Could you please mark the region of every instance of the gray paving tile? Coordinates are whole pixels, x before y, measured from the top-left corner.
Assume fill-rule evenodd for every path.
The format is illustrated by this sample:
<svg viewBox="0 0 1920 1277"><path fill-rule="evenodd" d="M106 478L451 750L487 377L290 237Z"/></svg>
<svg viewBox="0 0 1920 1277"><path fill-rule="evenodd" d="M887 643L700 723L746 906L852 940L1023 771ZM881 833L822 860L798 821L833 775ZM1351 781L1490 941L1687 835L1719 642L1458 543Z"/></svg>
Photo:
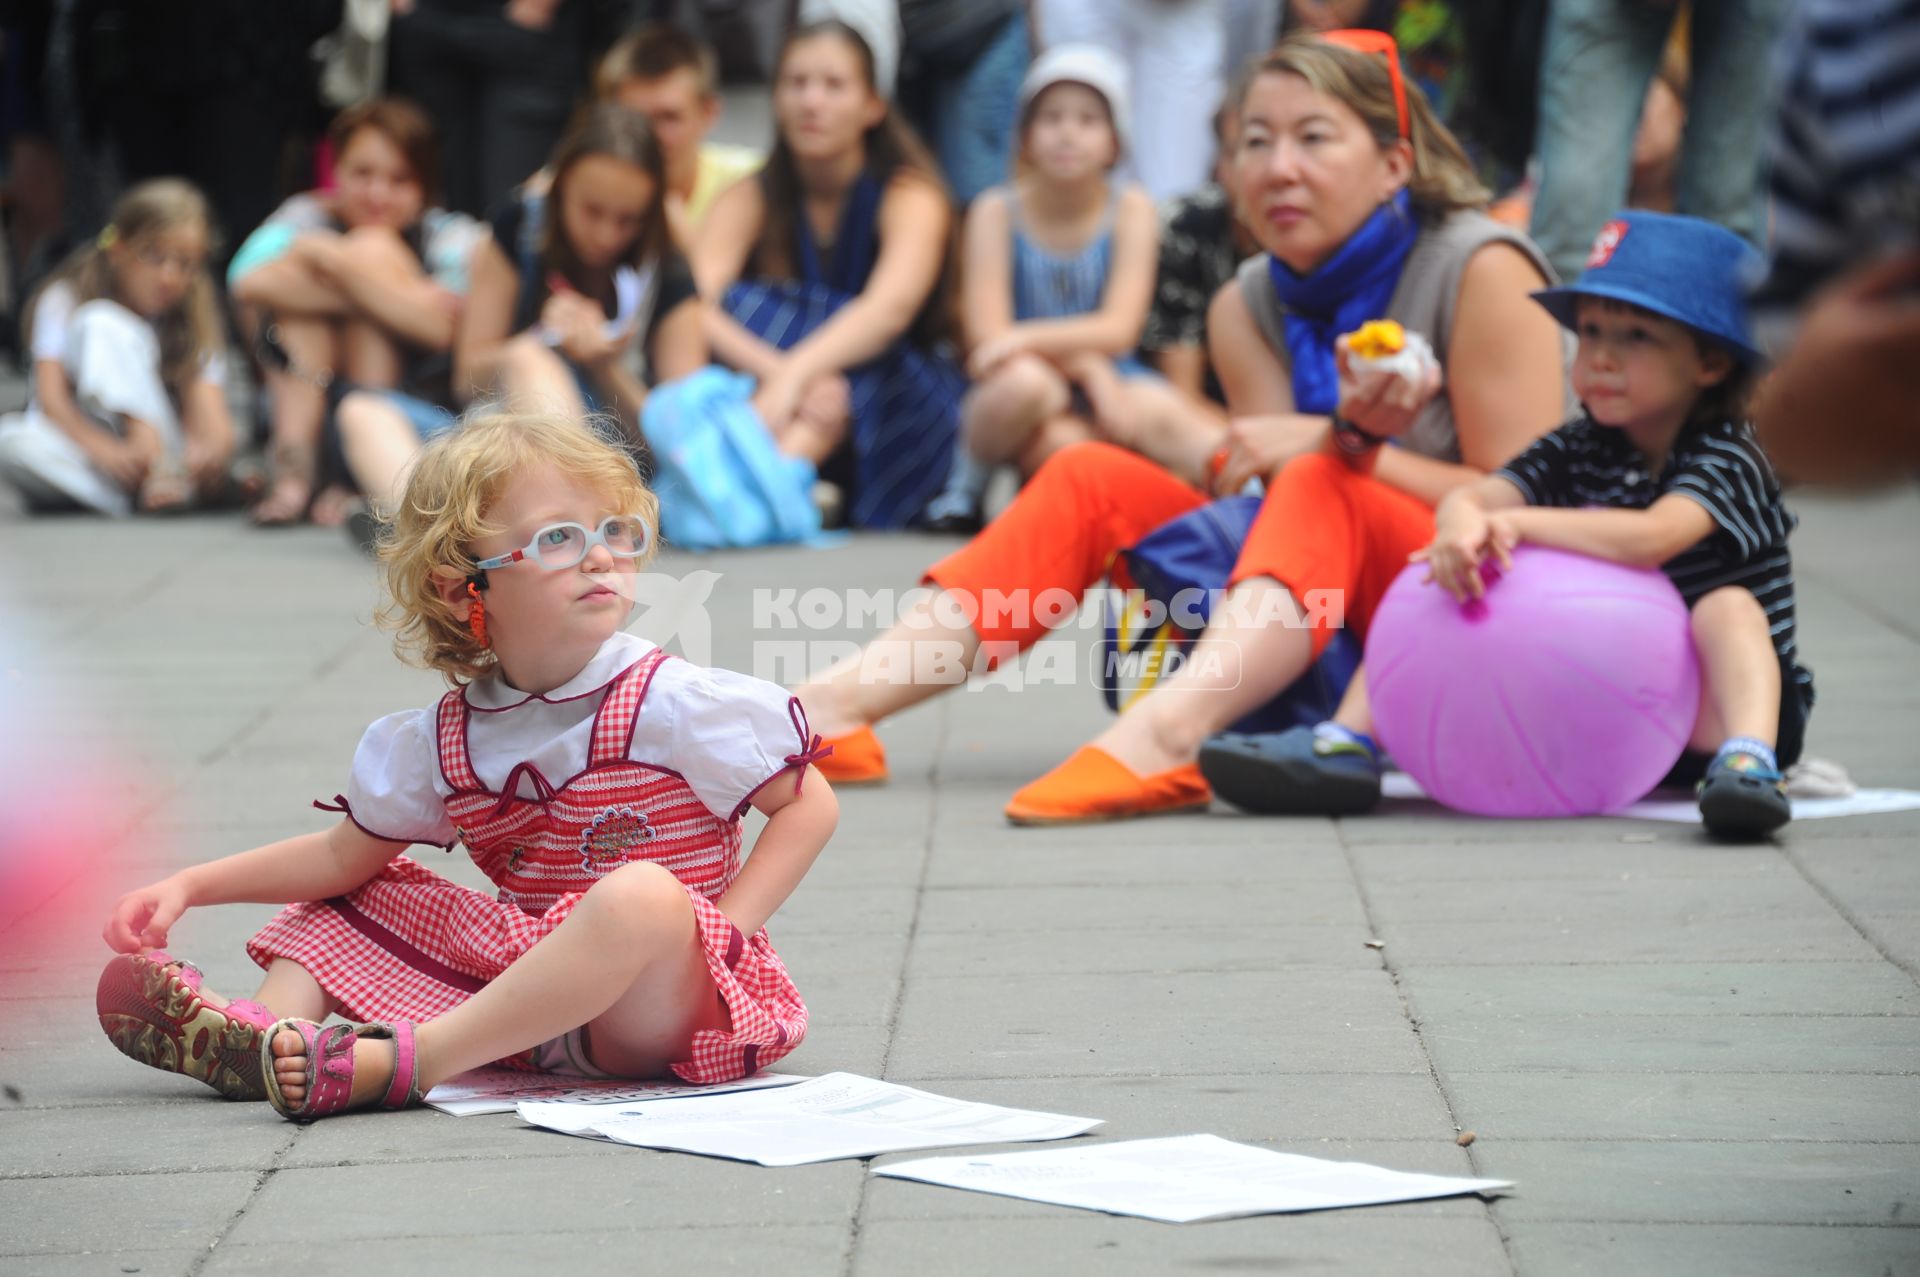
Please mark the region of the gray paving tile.
<svg viewBox="0 0 1920 1277"><path fill-rule="evenodd" d="M1625 1223L1527 1223L1513 1225L1510 1236L1519 1272L1528 1277L1608 1277L1625 1272L1640 1277L1693 1277L1705 1273L1737 1273L1745 1277L1806 1277L1810 1274L1871 1274L1875 1277L1906 1277L1920 1270L1920 1229L1891 1227L1744 1227Z"/></svg>
<svg viewBox="0 0 1920 1277"><path fill-rule="evenodd" d="M968 887L930 889L925 893L917 925L922 934L946 932L990 933L1039 929L1068 924L1077 930L1122 930L1129 932L1226 926L1260 926L1279 931L1295 926L1364 925L1366 919L1352 884L1347 881L1269 881L1253 883L1191 884L1174 894L1161 884L1113 883L1070 886Z"/></svg>
<svg viewBox="0 0 1920 1277"><path fill-rule="evenodd" d="M1503 1017L1457 1015L1424 1017L1421 1040L1442 1073L1523 1071L1910 1074L1920 1067L1920 1017L1646 1016L1598 1015Z"/></svg>
<svg viewBox="0 0 1920 1277"><path fill-rule="evenodd" d="M513 1219L537 1221L543 1232L602 1231L613 1218L644 1226L836 1224L849 1218L865 1169L859 1162L847 1162L773 1170L724 1161L630 1148L626 1157L595 1157L585 1174L554 1174L554 1161L484 1160L352 1165L279 1171L270 1177L226 1240L238 1245L291 1245L369 1242L385 1238L468 1238L500 1230L503 1205L510 1202ZM334 1118L339 1123L369 1124L387 1115Z"/></svg>
<svg viewBox="0 0 1920 1277"><path fill-rule="evenodd" d="M990 844L977 837L941 836L925 880L930 887L1007 887L1144 884L1216 886L1220 884L1283 882L1289 884L1351 881L1350 867L1329 821L1286 821L1287 837L1254 836L1268 831L1246 830L1244 836L1179 847L1176 855L1163 843L1115 845L1102 839L1038 844L1011 831Z"/></svg>
<svg viewBox="0 0 1920 1277"><path fill-rule="evenodd" d="M1578 1139L1716 1140L1920 1141L1920 1076L1780 1074L1728 1074L1476 1073L1452 1072L1444 1079L1459 1122L1486 1137Z"/></svg>
<svg viewBox="0 0 1920 1277"><path fill-rule="evenodd" d="M1831 911L1774 919L1729 916L1675 917L1664 920L1637 918L1629 911L1582 917L1572 912L1555 915L1551 905L1541 903L1533 914L1505 920L1384 922L1378 928L1396 965L1545 963L1550 964L1602 963L1872 961L1879 953L1849 922Z"/></svg>
<svg viewBox="0 0 1920 1277"><path fill-rule="evenodd" d="M1649 823L1633 833L1647 841L1630 843L1599 838L1544 847L1518 843L1441 845L1356 842L1349 853L1362 881L1369 884L1424 883L1456 880L1486 883L1583 883L1678 878L1711 878L1716 881L1752 877L1792 877L1796 871L1786 856L1776 847L1738 847L1701 843L1690 828Z"/></svg>
<svg viewBox="0 0 1920 1277"><path fill-rule="evenodd" d="M477 1254L491 1271L597 1274L704 1272L777 1272L798 1277L836 1277L844 1271L849 1229L839 1224L796 1225L737 1223L705 1228L677 1227L637 1215L626 1230L524 1231L474 1234L458 1246L439 1236L384 1238L372 1244L363 1259L383 1271L417 1277L473 1277ZM243 1245L222 1244L202 1270L206 1277L283 1273L286 1267L287 1247L268 1243Z"/></svg>
<svg viewBox="0 0 1920 1277"><path fill-rule="evenodd" d="M1397 972L1417 1016L1437 1018L1495 1015L1521 1020L1564 1013L1575 1008L1588 1015L1746 1016L1920 1015L1920 991L1910 979L1881 960L1868 962L1698 963L1477 966L1414 965Z"/></svg>
<svg viewBox="0 0 1920 1277"><path fill-rule="evenodd" d="M29 1257L0 1254L0 1276L16 1277L120 1277L135 1272L145 1277L189 1277L206 1254L204 1248L159 1250L147 1247L137 1247L123 1251L86 1251L64 1254L36 1254Z"/></svg>
<svg viewBox="0 0 1920 1277"><path fill-rule="evenodd" d="M1106 1074L1296 1071L1425 1072L1426 1065L1406 1025L1400 1002L1385 972L1298 969L1205 975L1085 975L1069 982L1043 976L978 979L929 978L913 981L907 989L889 1068L894 1077L1096 1076Z"/></svg>
<svg viewBox="0 0 1920 1277"><path fill-rule="evenodd" d="M1249 1273L1371 1273L1418 1272L1433 1277L1483 1277L1510 1272L1498 1233L1484 1218L1397 1219L1370 1210L1361 1218L1342 1218L1338 1212L1177 1226L1109 1217L877 1222L862 1228L852 1272L860 1277L883 1277L924 1268L931 1254L952 1271L1045 1277L1065 1272L1157 1277L1172 1272Z"/></svg>
<svg viewBox="0 0 1920 1277"><path fill-rule="evenodd" d="M1315 966L1377 971L1383 965L1378 951L1366 947L1369 931L1360 925L1214 926L1117 932L1113 929L1085 930L1071 924L1081 919L1073 914L1048 925L1012 932L922 932L915 937L907 972L909 980L947 976L1016 976L1042 970L1058 974L1261 972L1284 966Z"/></svg>
<svg viewBox="0 0 1920 1277"><path fill-rule="evenodd" d="M266 1107L225 1102L202 1088L208 1102L6 1111L0 1109L0 1179L43 1175L73 1177L214 1171L264 1171L294 1142L296 1130L288 1123L261 1121Z"/></svg>
<svg viewBox="0 0 1920 1277"><path fill-rule="evenodd" d="M106 1251L205 1249L253 1194L260 1175L252 1172L210 1171L195 1174L188 1186L172 1174L0 1180L0 1219L8 1220L0 1253L14 1256Z"/></svg>
<svg viewBox="0 0 1920 1277"><path fill-rule="evenodd" d="M1472 1146L1483 1174L1515 1181L1520 1189L1497 1208L1501 1221L1552 1220L1780 1224L1876 1225L1900 1222L1920 1197L1920 1149L1911 1144L1855 1144L1786 1142L1586 1141L1526 1141L1487 1139Z"/></svg>

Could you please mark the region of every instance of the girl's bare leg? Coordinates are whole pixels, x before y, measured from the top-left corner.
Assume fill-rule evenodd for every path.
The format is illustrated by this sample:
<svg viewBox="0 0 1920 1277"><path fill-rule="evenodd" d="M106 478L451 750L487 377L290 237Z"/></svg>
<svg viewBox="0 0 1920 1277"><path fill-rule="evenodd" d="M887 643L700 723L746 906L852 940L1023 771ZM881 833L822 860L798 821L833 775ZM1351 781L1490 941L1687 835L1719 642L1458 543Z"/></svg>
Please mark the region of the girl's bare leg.
<svg viewBox="0 0 1920 1277"><path fill-rule="evenodd" d="M325 383L341 368L341 344L337 325L332 319L285 314L276 320L280 344L291 362L292 369L267 369L266 380L271 408L270 462L274 473L270 488L253 512L256 522L271 524L293 523L303 516L311 498L325 408Z"/></svg>
<svg viewBox="0 0 1920 1277"><path fill-rule="evenodd" d="M966 613L959 597L940 592L917 595L895 624L852 656L795 689L813 730L827 737L838 736L888 717L965 681L982 642L975 628L961 619Z"/></svg>
<svg viewBox="0 0 1920 1277"><path fill-rule="evenodd" d="M695 1031L726 1027L726 1016L706 966L693 909L684 888L661 866L643 862L625 866L599 881L555 931L460 1007L418 1027L420 1086L424 1090L458 1073L549 1040L585 1024L593 1063L609 1072L636 1077L657 1076L685 1053ZM357 1044L352 1102L369 1101L384 1091L392 1078L394 1051L389 1042L374 1040ZM279 1085L290 1103L304 1097L305 1047L297 1033L283 1032L272 1043Z"/></svg>
<svg viewBox="0 0 1920 1277"><path fill-rule="evenodd" d="M1189 395L1157 377L1116 378L1111 407L1099 398L1093 398L1096 429L1111 441L1150 458L1188 482L1200 486L1206 482L1209 459L1226 440L1228 422L1225 412L1216 404Z"/></svg>
<svg viewBox="0 0 1920 1277"><path fill-rule="evenodd" d="M1044 423L1067 412L1071 403L1070 385L1057 367L1034 355L1019 355L1008 360L968 393L961 407L961 430L973 456L992 465L1019 459Z"/></svg>
<svg viewBox="0 0 1920 1277"><path fill-rule="evenodd" d="M1194 762L1204 741L1277 694L1307 669L1312 659L1311 636L1296 602L1281 584L1269 578L1252 578L1230 589L1179 670L1132 706L1092 742L1140 776L1151 775Z"/></svg>
<svg viewBox="0 0 1920 1277"><path fill-rule="evenodd" d="M508 342L499 366L499 391L503 407L517 411L565 415L575 420L585 420L587 408L572 370L556 352L530 333L523 333Z"/></svg>
<svg viewBox="0 0 1920 1277"><path fill-rule="evenodd" d="M1017 455L1017 465L1024 477L1030 477L1054 454L1077 443L1092 441L1097 437L1094 428L1080 416L1063 414L1048 419L1037 426L1029 436L1027 442Z"/></svg>
<svg viewBox="0 0 1920 1277"><path fill-rule="evenodd" d="M346 396L341 402L336 415L347 464L373 511L384 518L395 510L403 493L406 474L422 447L419 434L404 414L377 395L358 392Z"/></svg>

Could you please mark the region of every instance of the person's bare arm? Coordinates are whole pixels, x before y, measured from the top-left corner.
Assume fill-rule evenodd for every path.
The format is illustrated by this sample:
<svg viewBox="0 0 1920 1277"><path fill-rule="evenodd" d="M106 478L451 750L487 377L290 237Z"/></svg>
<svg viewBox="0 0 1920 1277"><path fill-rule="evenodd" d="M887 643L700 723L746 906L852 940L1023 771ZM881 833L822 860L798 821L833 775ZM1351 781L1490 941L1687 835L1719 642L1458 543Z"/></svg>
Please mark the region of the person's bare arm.
<svg viewBox="0 0 1920 1277"><path fill-rule="evenodd" d="M1235 277L1222 286L1209 305L1207 325L1209 351L1231 414L1239 416L1294 412L1294 404L1289 371L1282 357L1271 348L1254 318Z"/></svg>
<svg viewBox="0 0 1920 1277"><path fill-rule="evenodd" d="M688 259L704 303L703 327L714 357L763 381L780 367L784 354L776 347L753 334L726 312L723 304L726 291L740 279L765 220L764 198L758 180L742 180L727 188L709 208Z"/></svg>
<svg viewBox="0 0 1920 1277"><path fill-rule="evenodd" d="M297 238L289 255L306 258L319 276L340 290L350 309L412 345L435 351L451 349L462 299L428 275L398 236L388 232L358 231L322 239Z"/></svg>
<svg viewBox="0 0 1920 1277"><path fill-rule="evenodd" d="M205 377L196 377L182 391L181 413L186 465L196 484L205 488L219 480L235 450L237 433L223 386Z"/></svg>
<svg viewBox="0 0 1920 1277"><path fill-rule="evenodd" d="M981 194L967 211L964 229L964 265L961 290L963 334L970 351L979 349L1006 334L1014 325L1012 286L1011 235L1011 215L1005 194L996 191Z"/></svg>
<svg viewBox="0 0 1920 1277"><path fill-rule="evenodd" d="M114 907L104 933L109 945L121 953L164 945L171 925L188 909L206 905L243 902L277 904L326 899L350 892L373 878L409 844L375 838L347 819L325 831L302 835L189 868L126 895Z"/></svg>
<svg viewBox="0 0 1920 1277"><path fill-rule="evenodd" d="M825 779L809 764L804 773L799 794L780 777L753 796L753 807L769 816L736 880L717 902L720 909L747 936L758 932L795 889L837 827L838 801Z"/></svg>
<svg viewBox="0 0 1920 1277"><path fill-rule="evenodd" d="M1205 348L1197 345L1169 346L1149 353L1151 361L1162 376L1177 388L1197 398L1206 398L1206 375L1208 364Z"/></svg>
<svg viewBox="0 0 1920 1277"><path fill-rule="evenodd" d="M307 261L295 255L291 248L286 253L249 271L233 282L230 293L237 304L248 307L263 307L278 313L334 317L347 315L351 308L344 294L335 284L319 275ZM335 235L328 231L312 231L304 235Z"/></svg>
<svg viewBox="0 0 1920 1277"><path fill-rule="evenodd" d="M1449 350L1444 354L1447 391L1450 395L1462 459L1458 464L1438 461L1395 447L1379 448L1374 476L1435 507L1452 490L1493 471L1559 424L1564 416L1564 347L1558 323L1528 295L1547 281L1527 257L1511 245L1498 243L1479 249L1463 271Z"/></svg>
<svg viewBox="0 0 1920 1277"><path fill-rule="evenodd" d="M518 273L496 242L489 238L476 247L471 260L469 291L459 319L453 350L454 391L464 402L487 393L498 384L501 357L511 333L511 324L520 286Z"/></svg>
<svg viewBox="0 0 1920 1277"><path fill-rule="evenodd" d="M125 487L135 486L145 474L145 465L134 448L118 435L92 419L77 404L64 363L54 359L41 359L34 362L34 396L43 414L74 441L93 464Z"/></svg>
<svg viewBox="0 0 1920 1277"><path fill-rule="evenodd" d="M789 351L781 373L803 386L818 376L846 371L882 353L906 332L938 282L946 254L951 212L941 188L915 174L900 174L891 181L882 199L878 219L879 254L864 289L817 329Z"/></svg>

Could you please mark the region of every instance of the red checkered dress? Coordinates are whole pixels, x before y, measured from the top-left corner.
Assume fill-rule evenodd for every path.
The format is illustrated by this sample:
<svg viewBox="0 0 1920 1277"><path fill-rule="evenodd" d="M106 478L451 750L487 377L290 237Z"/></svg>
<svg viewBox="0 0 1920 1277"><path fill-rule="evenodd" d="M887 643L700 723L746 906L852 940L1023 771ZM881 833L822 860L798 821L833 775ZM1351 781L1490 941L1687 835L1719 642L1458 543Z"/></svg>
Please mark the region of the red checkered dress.
<svg viewBox="0 0 1920 1277"><path fill-rule="evenodd" d="M698 920L709 971L730 1013L731 1029L696 1033L690 1058L671 1066L687 1082L727 1081L750 1074L794 1050L805 1033L808 1012L764 930L745 938L714 903L739 873L741 823L713 816L678 771L628 758L637 717L653 675L668 654L655 649L611 682L594 720L588 768L556 788L526 761L514 768L499 794L486 789L471 767L467 737L470 709L460 690L443 697L438 710L438 753L442 775L452 791L445 806L474 862L498 887L498 898L452 883L407 857L396 858L376 877L347 896L288 907L248 942L248 953L263 967L276 958L288 958L307 970L348 1016L359 1020L429 1020L459 1005L555 929L601 875L634 860L648 860L668 868L685 887ZM812 761L802 720L800 750L785 760L793 767ZM516 796L524 774L539 797ZM531 1068L525 1054L501 1062Z"/></svg>

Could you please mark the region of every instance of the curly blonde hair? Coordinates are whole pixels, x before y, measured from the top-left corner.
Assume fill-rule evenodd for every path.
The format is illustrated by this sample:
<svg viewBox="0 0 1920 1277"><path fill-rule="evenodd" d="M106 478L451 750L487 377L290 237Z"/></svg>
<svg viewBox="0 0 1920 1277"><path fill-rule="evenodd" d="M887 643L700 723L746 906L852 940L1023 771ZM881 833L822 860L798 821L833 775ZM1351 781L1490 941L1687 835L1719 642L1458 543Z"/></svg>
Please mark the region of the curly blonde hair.
<svg viewBox="0 0 1920 1277"><path fill-rule="evenodd" d="M1247 87L1263 73L1295 74L1314 90L1345 105L1360 117L1382 149L1393 146L1400 138L1399 114L1393 91L1393 79L1382 56L1337 45L1304 33L1286 37L1255 65L1242 87L1242 107ZM1484 209L1490 197L1458 140L1437 117L1419 85L1405 78L1404 86L1414 167L1406 188L1415 207L1433 221L1460 209Z"/></svg>
<svg viewBox="0 0 1920 1277"><path fill-rule="evenodd" d="M376 619L395 634L395 651L408 663L440 671L454 687L487 675L498 662L492 650L478 642L453 607L443 599L435 580L450 572L464 578L477 571L472 546L478 540L504 530L487 517L512 475L542 464L605 495L610 509L641 516L658 532L658 500L645 485L626 454L571 417L508 412L484 407L426 445L409 475L401 502L380 540L378 554L385 571L388 600ZM653 556L652 545L635 563L643 569Z"/></svg>

